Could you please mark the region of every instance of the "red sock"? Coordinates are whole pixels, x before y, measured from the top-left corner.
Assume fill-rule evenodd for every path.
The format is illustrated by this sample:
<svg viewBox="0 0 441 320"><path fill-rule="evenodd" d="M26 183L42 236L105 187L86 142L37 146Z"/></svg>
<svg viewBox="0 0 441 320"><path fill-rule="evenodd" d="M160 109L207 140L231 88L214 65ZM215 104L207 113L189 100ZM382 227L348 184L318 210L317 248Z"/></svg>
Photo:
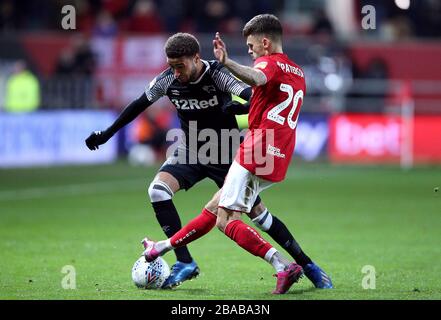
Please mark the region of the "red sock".
<svg viewBox="0 0 441 320"><path fill-rule="evenodd" d="M207 233L215 226L217 217L211 212L204 208L200 215L199 215L188 223L178 231L170 238L171 244L174 248L184 246L193 241L201 237Z"/></svg>
<svg viewBox="0 0 441 320"><path fill-rule="evenodd" d="M272 245L265 241L256 230L246 224L240 220L235 220L229 223L228 223L225 229L225 234L234 241L240 246L252 254L260 257L264 259L266 254L272 247Z"/></svg>

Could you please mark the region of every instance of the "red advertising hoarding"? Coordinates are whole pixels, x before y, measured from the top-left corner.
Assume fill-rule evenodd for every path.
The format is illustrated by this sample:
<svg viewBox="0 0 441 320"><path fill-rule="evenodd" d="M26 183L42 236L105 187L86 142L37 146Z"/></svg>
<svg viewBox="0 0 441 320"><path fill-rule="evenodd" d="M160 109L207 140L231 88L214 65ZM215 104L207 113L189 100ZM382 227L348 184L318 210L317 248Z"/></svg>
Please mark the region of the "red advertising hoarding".
<svg viewBox="0 0 441 320"><path fill-rule="evenodd" d="M413 157L415 162L426 163L441 163L441 116L416 116L414 123L414 130L413 139L414 143L413 148L414 153Z"/></svg>
<svg viewBox="0 0 441 320"><path fill-rule="evenodd" d="M399 163L402 155L402 149L407 141L405 141L407 127L403 127L403 122L400 116L374 115L333 115L330 120L330 130L329 151L330 161L338 163L346 162L355 163ZM441 163L441 116L416 116L413 121L413 125L410 127L412 140L412 157L416 163Z"/></svg>

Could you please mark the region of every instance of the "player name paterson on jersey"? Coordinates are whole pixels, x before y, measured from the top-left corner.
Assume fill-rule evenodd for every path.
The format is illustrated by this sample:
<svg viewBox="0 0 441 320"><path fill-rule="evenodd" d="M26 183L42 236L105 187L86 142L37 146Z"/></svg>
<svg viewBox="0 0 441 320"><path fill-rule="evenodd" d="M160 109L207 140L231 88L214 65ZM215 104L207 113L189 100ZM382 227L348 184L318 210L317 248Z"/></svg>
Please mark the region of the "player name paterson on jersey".
<svg viewBox="0 0 441 320"><path fill-rule="evenodd" d="M303 72L300 68L292 66L288 64L282 63L278 61L277 60L277 64L282 70L283 71L287 73L292 73L297 75L303 78L304 78L304 76Z"/></svg>

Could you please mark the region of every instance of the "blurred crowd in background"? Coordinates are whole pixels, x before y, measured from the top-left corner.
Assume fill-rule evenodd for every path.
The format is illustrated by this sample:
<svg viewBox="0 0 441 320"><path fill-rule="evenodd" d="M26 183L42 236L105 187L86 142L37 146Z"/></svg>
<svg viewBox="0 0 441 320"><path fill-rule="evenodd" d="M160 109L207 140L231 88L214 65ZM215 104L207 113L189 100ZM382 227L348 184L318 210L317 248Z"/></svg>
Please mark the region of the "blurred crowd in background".
<svg viewBox="0 0 441 320"><path fill-rule="evenodd" d="M59 14L63 5L73 5L76 9L78 31L91 35L112 37L125 32L145 34L170 33L181 31L200 33L211 33L218 31L225 33L236 33L242 28L243 24L255 15L264 12L271 12L281 17L286 33L310 35L324 33L335 34L337 28L335 18L329 16L328 6L350 7L361 16L361 8L366 5L374 6L376 10L377 30L374 34L377 38L436 37L441 36L441 2L436 0L420 0L416 1L404 0L393 1L369 0L352 0L334 1L314 0L310 1L288 0L164 0L63 0L28 1L3 0L0 5L0 32L25 31L60 30Z"/></svg>

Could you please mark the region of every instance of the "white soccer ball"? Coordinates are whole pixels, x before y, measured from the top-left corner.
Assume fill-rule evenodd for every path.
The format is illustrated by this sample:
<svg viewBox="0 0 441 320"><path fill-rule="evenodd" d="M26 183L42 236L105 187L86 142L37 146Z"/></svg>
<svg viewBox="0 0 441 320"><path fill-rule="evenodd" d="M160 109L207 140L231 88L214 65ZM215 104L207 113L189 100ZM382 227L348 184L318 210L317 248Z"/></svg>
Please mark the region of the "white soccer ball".
<svg viewBox="0 0 441 320"><path fill-rule="evenodd" d="M151 262L146 262L145 257L141 256L135 263L132 269L132 279L135 284L138 288L147 289L160 289L163 284L170 274L170 269L167 263L163 258L159 257Z"/></svg>

